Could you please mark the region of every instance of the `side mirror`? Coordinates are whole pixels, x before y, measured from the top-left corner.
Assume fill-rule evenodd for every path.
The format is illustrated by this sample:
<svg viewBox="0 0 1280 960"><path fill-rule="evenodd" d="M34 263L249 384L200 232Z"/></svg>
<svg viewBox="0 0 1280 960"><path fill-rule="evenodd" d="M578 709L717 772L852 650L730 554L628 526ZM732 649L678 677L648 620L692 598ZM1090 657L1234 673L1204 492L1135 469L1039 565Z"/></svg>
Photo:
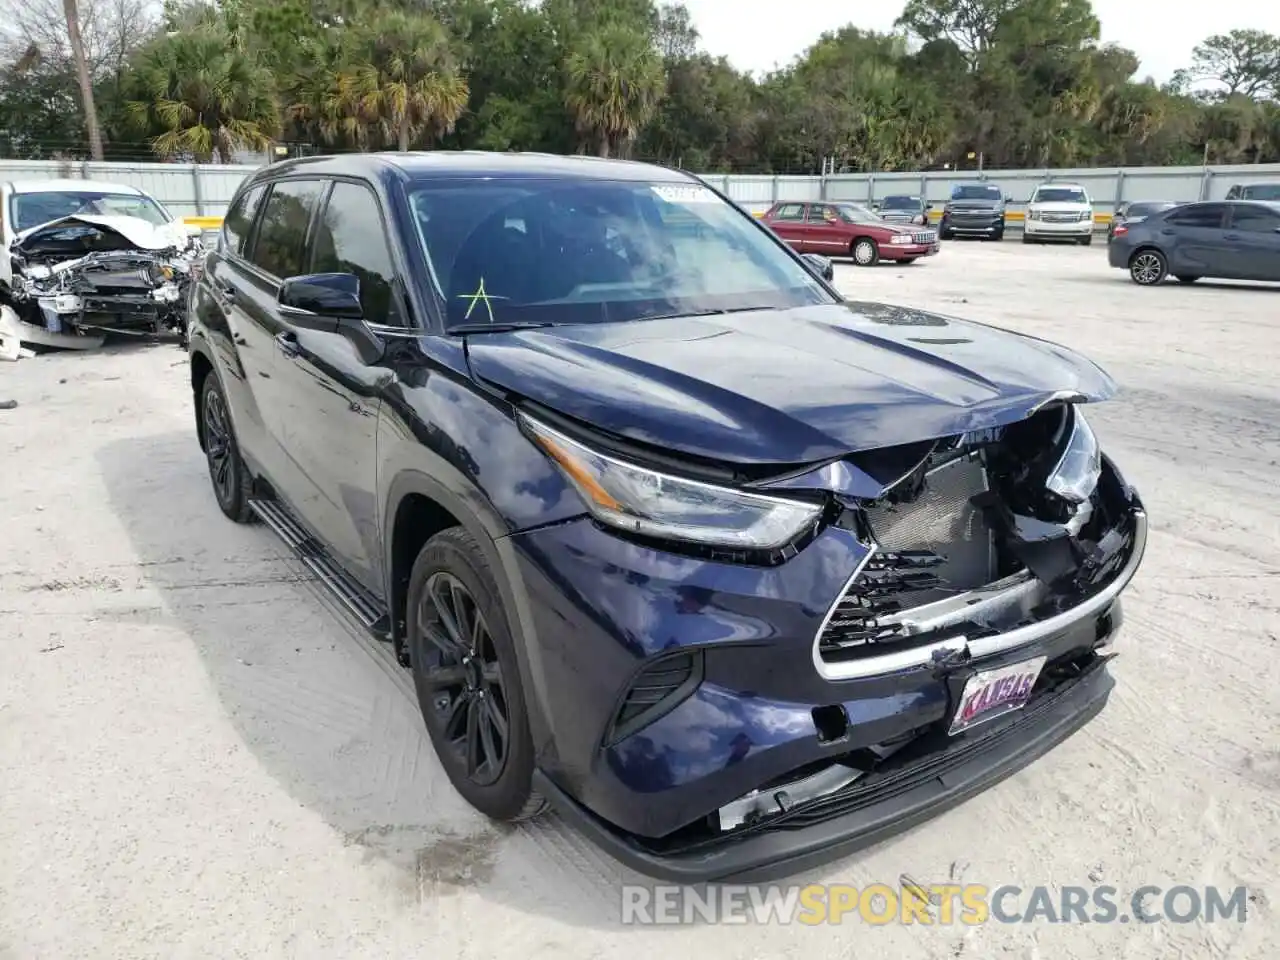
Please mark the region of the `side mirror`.
<svg viewBox="0 0 1280 960"><path fill-rule="evenodd" d="M833 262L828 258L817 254L808 253L801 254L801 258L809 269L816 275L829 282L833 281L834 273Z"/></svg>
<svg viewBox="0 0 1280 960"><path fill-rule="evenodd" d="M359 280L354 274L336 273L325 273L297 276L287 279L282 283L278 296L279 305L287 318L301 326L308 326L308 320L318 321L325 326L332 326L334 321L360 321L364 319L359 292Z"/></svg>

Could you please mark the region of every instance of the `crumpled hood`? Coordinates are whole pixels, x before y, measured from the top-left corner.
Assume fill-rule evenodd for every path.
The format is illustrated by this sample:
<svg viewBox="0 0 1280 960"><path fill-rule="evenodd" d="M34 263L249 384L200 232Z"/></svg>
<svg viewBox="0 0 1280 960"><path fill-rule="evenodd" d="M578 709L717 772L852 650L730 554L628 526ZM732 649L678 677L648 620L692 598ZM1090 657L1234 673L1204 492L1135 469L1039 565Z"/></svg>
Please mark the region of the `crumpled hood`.
<svg viewBox="0 0 1280 960"><path fill-rule="evenodd" d="M1056 395L1099 401L1115 394L1115 382L1092 362L1059 345L1002 330L898 306L856 302L779 311L763 310L706 317L566 326L468 337L468 357L473 375L570 417L639 443L731 463L803 464L867 450L994 427L1019 420Z"/></svg>
<svg viewBox="0 0 1280 960"><path fill-rule="evenodd" d="M77 214L65 217L29 228L19 233L13 241L12 248L19 253L31 248L43 238L73 226L86 226L118 235L126 241L139 249L157 251L186 246L191 238L181 220L158 226L142 218L118 215Z"/></svg>

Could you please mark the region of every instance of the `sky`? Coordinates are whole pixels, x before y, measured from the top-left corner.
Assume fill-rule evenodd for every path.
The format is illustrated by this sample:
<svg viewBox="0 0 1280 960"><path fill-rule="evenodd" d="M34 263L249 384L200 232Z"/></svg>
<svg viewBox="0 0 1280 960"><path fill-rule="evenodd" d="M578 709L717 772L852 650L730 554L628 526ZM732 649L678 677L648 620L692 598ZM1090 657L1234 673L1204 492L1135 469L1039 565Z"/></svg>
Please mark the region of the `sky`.
<svg viewBox="0 0 1280 960"><path fill-rule="evenodd" d="M761 73L787 64L816 41L822 32L848 25L888 32L904 7L905 0L689 0L683 0L702 38L702 47L714 55L727 57L738 69ZM1254 28L1280 34L1280 1L1264 0L1170 0L1138 2L1131 0L1093 0L1095 15L1100 19L1103 42L1115 42L1136 52L1141 61L1137 79L1153 76L1159 83L1168 80L1173 71L1190 63L1192 48L1207 36L1240 28Z"/></svg>

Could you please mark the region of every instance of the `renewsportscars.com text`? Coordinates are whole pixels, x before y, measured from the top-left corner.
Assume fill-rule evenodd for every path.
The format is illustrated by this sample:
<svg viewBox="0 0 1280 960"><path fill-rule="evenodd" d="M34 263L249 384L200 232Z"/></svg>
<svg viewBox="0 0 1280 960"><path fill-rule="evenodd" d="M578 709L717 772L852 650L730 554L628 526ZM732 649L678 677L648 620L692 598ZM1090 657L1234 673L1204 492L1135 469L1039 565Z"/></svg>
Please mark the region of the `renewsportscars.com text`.
<svg viewBox="0 0 1280 960"><path fill-rule="evenodd" d="M624 924L655 925L694 923L734 923L819 925L858 922L873 924L976 925L994 922L1009 924L1246 922L1249 897L1246 887L1143 886L1125 893L1112 886L1035 886L960 884L874 884L866 886L816 885L786 886L717 885L700 889L680 886L623 886L621 919Z"/></svg>

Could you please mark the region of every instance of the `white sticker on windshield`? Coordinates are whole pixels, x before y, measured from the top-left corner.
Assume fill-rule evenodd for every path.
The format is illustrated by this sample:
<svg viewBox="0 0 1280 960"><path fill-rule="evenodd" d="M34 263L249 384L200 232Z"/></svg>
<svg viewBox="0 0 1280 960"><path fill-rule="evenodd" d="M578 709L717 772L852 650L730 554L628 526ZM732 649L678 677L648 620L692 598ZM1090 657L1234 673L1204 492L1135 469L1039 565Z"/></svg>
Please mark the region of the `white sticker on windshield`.
<svg viewBox="0 0 1280 960"><path fill-rule="evenodd" d="M669 203L678 204L713 203L718 202L718 197L706 187L693 185L654 185L650 188L659 198Z"/></svg>

